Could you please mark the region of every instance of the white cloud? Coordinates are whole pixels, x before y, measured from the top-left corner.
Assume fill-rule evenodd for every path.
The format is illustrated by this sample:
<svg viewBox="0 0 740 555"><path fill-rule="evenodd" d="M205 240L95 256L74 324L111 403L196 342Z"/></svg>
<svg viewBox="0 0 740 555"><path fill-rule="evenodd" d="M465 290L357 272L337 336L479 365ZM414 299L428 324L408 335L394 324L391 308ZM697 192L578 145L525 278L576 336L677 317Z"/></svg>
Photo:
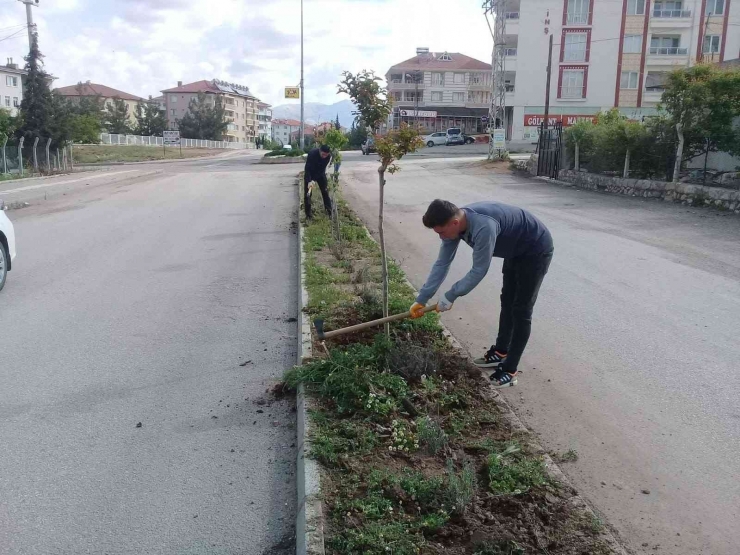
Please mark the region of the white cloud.
<svg viewBox="0 0 740 555"><path fill-rule="evenodd" d="M260 98L274 104L281 103L283 86L296 85L300 78L300 0L264 0L260 2L239 0L123 0L57 0L33 9L48 70L58 77L58 87L90 79L140 96L156 95L180 81L219 78L248 85ZM414 56L416 46L428 46L434 51L458 51L483 60L490 60L491 39L478 0L457 0L453 7L449 0L429 0L422 5L416 0L304 0L305 60L306 100L331 103L337 101L336 85L343 70L373 69L381 75L393 64ZM21 59L28 49L25 34L0 44L6 55ZM18 12L0 14L0 28L25 22L22 3L12 7Z"/></svg>

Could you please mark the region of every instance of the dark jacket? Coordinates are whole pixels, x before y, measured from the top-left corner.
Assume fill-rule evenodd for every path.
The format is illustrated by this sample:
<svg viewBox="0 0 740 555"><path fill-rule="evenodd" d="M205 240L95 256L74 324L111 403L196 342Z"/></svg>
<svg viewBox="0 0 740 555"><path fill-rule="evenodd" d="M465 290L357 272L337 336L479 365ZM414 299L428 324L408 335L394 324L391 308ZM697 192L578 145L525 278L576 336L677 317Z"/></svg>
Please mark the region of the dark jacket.
<svg viewBox="0 0 740 555"><path fill-rule="evenodd" d="M308 154L306 159L305 170L306 179L309 181L319 178L325 175L326 169L331 160L331 156L324 158L321 157L319 148L313 148Z"/></svg>

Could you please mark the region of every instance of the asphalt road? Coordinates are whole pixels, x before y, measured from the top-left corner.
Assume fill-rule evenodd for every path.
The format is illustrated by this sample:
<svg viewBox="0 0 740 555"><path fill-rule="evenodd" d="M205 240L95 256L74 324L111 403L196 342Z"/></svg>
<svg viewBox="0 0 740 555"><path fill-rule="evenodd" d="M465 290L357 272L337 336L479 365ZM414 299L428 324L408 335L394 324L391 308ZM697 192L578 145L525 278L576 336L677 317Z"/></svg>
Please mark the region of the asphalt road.
<svg viewBox="0 0 740 555"><path fill-rule="evenodd" d="M562 466L577 487L606 517L626 543L638 553L737 555L740 544L740 458L740 376L738 372L740 356L740 218L735 215L647 200L582 191L509 175L505 169L495 172L481 162L411 159L401 161L402 171L387 178L385 213L390 254L399 260L415 286L421 286L437 254L440 239L420 223L428 202L439 196L462 205L487 198L529 208L549 226L555 239L555 255L535 310L532 339L524 356L519 386L502 392L550 451L578 450L579 461ZM472 294L458 300L443 321L472 353L482 354L495 339L499 309L501 260L495 260L488 276ZM349 162L343 168L345 190L352 205L373 230L377 216L377 161ZM450 285L471 267L471 249L462 246L446 283Z"/></svg>
<svg viewBox="0 0 740 555"><path fill-rule="evenodd" d="M294 166L253 166L256 157L237 155L226 158L120 167L107 172L1 184L0 195L5 201L30 201L30 207L8 212L16 227L18 254L0 302L0 554L286 554L294 552L296 431L293 400L275 400L266 392L296 360L296 255Z"/></svg>

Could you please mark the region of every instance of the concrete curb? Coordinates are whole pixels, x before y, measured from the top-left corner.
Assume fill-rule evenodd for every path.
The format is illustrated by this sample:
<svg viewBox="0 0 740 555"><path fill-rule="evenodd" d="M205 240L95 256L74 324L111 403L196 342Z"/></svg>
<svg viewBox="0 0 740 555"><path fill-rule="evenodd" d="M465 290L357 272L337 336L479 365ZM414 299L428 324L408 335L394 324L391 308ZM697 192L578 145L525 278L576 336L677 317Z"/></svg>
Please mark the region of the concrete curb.
<svg viewBox="0 0 740 555"><path fill-rule="evenodd" d="M305 156L283 157L271 157L263 156L258 163L263 164L292 164L305 163Z"/></svg>
<svg viewBox="0 0 740 555"><path fill-rule="evenodd" d="M299 385L296 402L297 414L297 504L296 527L296 555L323 555L325 551L324 546L324 524L319 465L315 460L309 458L311 425L308 413L313 401L306 394L304 386ZM305 287L305 255L303 247L303 226L300 221L300 183L296 181L298 196L298 235L299 245L298 252L299 274L299 337L300 345L298 350L297 363L299 365L312 358L312 337L309 316L303 311L308 303L308 293Z"/></svg>
<svg viewBox="0 0 740 555"><path fill-rule="evenodd" d="M528 443L542 454L548 476L569 487L573 492L577 491L559 467L535 439L533 435L514 411L504 397L491 386L486 393L502 410L503 417L508 421L514 431L527 434L529 438ZM602 538L617 555L629 555L628 551L617 539L609 525L605 522L605 530L602 534ZM460 343L448 329L440 319L439 323L443 333L449 344L472 364L473 357ZM596 518L600 518L594 509L577 493L568 500L572 506L583 510ZM363 224L365 231L370 239L377 243L376 239L370 232L367 227ZM405 276L405 283L417 294L418 291Z"/></svg>

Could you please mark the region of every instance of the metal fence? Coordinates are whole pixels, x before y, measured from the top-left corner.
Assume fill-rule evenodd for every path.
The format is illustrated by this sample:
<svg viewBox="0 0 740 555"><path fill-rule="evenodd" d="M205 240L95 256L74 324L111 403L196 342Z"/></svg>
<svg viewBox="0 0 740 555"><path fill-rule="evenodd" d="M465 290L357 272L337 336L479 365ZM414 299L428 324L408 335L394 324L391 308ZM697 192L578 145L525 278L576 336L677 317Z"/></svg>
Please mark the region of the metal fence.
<svg viewBox="0 0 740 555"><path fill-rule="evenodd" d="M117 145L124 146L129 145L150 146L154 147L159 146L163 146L163 137L100 133L100 143L106 145ZM239 149L254 148L254 144L246 143L181 138L182 148L234 149Z"/></svg>
<svg viewBox="0 0 740 555"><path fill-rule="evenodd" d="M51 138L36 137L30 142L24 137L19 140L6 137L0 145L0 170L4 174L16 174L20 176L39 174L51 174L61 172L70 171L74 169L72 145L54 149L51 148Z"/></svg>

